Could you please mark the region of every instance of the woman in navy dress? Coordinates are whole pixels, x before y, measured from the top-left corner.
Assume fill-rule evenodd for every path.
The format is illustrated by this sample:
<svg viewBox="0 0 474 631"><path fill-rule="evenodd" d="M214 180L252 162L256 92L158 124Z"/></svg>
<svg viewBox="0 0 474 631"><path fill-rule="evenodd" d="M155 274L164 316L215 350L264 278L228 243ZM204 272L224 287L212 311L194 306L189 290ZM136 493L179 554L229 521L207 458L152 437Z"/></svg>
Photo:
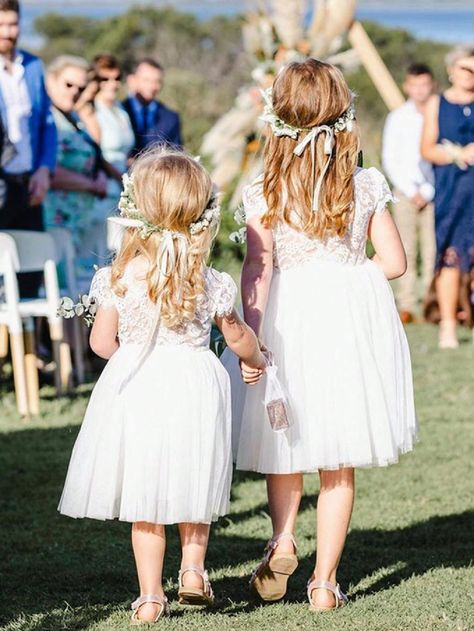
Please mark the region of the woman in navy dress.
<svg viewBox="0 0 474 631"><path fill-rule="evenodd" d="M435 178L435 220L437 249L436 266L436 288L441 317L439 337L439 348L456 348L458 344L456 329L462 275L471 275L474 268L474 47L457 47L447 55L446 61L451 87L440 96L434 95L427 105L422 143L422 156L434 164ZM464 304L468 307L467 320L472 324L472 304L468 299ZM472 280L462 286L469 291Z"/></svg>

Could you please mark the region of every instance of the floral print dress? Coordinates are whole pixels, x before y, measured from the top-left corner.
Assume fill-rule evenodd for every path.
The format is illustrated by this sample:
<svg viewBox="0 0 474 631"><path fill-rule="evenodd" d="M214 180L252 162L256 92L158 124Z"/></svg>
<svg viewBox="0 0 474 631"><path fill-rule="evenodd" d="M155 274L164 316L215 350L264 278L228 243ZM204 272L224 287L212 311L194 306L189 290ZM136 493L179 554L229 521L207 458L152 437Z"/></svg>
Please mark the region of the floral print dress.
<svg viewBox="0 0 474 631"><path fill-rule="evenodd" d="M90 245L90 233L94 219L95 196L89 192L69 191L54 189L50 189L43 203L45 229L60 227L66 228L71 232L77 255L77 273L79 285L87 287L94 273L93 267L96 262L93 249ZM92 140L88 136L86 131L80 128L80 121L77 128L62 112L53 107L53 113L58 133L57 165L64 168L91 178L95 177L97 165L97 153Z"/></svg>

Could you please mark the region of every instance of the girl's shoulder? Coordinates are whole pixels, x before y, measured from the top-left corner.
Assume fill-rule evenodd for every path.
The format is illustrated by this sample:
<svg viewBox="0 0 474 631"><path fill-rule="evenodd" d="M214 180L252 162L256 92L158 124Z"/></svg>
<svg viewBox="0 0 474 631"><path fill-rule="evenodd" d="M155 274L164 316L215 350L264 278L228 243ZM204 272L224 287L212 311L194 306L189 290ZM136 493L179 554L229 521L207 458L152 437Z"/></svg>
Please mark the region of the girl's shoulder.
<svg viewBox="0 0 474 631"><path fill-rule="evenodd" d="M97 270L92 279L91 286L89 293L89 297L94 299L97 304L102 307L110 307L115 305L115 295L112 290L111 285L111 267L107 266Z"/></svg>
<svg viewBox="0 0 474 631"><path fill-rule="evenodd" d="M234 307L237 294L237 287L235 282L231 276L225 272L220 272L213 268L207 267L205 271L208 298L212 306L213 315L222 316L231 312Z"/></svg>
<svg viewBox="0 0 474 631"><path fill-rule="evenodd" d="M248 220L254 217L259 217L265 214L268 209L263 192L263 172L249 184L242 189L242 198L246 219Z"/></svg>
<svg viewBox="0 0 474 631"><path fill-rule="evenodd" d="M358 204L363 206L370 212L383 212L388 202L394 201L394 199L387 181L384 175L376 167L362 168L358 167L355 172L354 176L356 200Z"/></svg>

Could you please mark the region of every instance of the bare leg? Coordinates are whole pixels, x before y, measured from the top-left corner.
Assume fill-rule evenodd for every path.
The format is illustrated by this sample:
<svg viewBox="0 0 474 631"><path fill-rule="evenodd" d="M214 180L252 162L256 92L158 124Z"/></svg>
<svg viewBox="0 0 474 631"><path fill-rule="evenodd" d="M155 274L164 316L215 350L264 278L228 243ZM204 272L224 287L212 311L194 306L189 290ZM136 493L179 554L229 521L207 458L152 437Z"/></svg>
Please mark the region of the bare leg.
<svg viewBox="0 0 474 631"><path fill-rule="evenodd" d="M180 535L182 551L182 556L181 569L191 566L196 566L203 570L205 567L205 560L210 532L210 528L209 524L181 523L178 526ZM186 572L183 576L183 584L188 587L203 588L203 581L201 576L193 572Z"/></svg>
<svg viewBox="0 0 474 631"><path fill-rule="evenodd" d="M165 529L163 525L144 522L135 522L132 527L132 543L138 575L140 590L140 595L156 595L160 597L164 596L162 584L162 575L165 549L166 545L165 533ZM157 615L158 607L155 603L147 603L140 607L137 618L147 621L153 621Z"/></svg>
<svg viewBox="0 0 474 631"><path fill-rule="evenodd" d="M272 474L266 476L268 498L269 506L273 529L273 537L284 532L293 534L295 531L297 514L303 491L303 476L299 473L294 474ZM284 538L279 542L278 551L282 552L295 553L293 545L290 539Z"/></svg>
<svg viewBox="0 0 474 631"><path fill-rule="evenodd" d="M343 550L352 512L354 497L354 468L345 468L334 471L320 470L320 491L317 506L317 553L314 574L316 580L321 581L337 582L336 578L337 570ZM333 594L326 590L319 589L313 591L312 596L313 603L319 607L329 607L334 606L335 600Z"/></svg>
<svg viewBox="0 0 474 631"><path fill-rule="evenodd" d="M459 298L460 282L460 270L457 268L451 268L445 267L440 270L436 284L436 288L439 304L441 321L440 323L439 346L442 348L455 348L458 344L456 333L457 321L456 317Z"/></svg>
<svg viewBox="0 0 474 631"><path fill-rule="evenodd" d="M440 310L440 315L442 320L456 320L456 316L459 296L460 276L460 270L457 268L453 268L443 267L440 271L437 280L436 286Z"/></svg>

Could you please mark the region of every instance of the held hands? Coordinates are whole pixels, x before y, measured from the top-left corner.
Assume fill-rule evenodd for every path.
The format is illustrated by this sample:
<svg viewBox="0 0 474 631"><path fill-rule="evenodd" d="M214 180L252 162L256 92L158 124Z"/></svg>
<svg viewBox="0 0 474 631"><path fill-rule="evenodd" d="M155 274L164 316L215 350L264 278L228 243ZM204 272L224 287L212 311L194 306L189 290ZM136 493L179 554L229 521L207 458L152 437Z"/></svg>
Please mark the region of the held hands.
<svg viewBox="0 0 474 631"><path fill-rule="evenodd" d="M461 156L465 164L470 166L474 165L474 142L471 142L462 148Z"/></svg>
<svg viewBox="0 0 474 631"><path fill-rule="evenodd" d="M29 201L31 206L36 206L42 203L43 200L50 187L50 176L49 169L44 166L37 169L30 178L29 187Z"/></svg>
<svg viewBox="0 0 474 631"><path fill-rule="evenodd" d="M257 367L253 367L240 360L240 368L243 381L248 385L255 385L260 381L265 371L267 365L271 363L272 359L271 353L262 343L260 346L260 358Z"/></svg>
<svg viewBox="0 0 474 631"><path fill-rule="evenodd" d="M426 199L422 196L420 192L418 192L409 200L419 209L417 210L421 210L426 207L427 203L428 203Z"/></svg>
<svg viewBox="0 0 474 631"><path fill-rule="evenodd" d="M97 176L93 181L92 190L91 192L95 195L100 198L104 198L107 193L107 177L103 171L100 171Z"/></svg>

